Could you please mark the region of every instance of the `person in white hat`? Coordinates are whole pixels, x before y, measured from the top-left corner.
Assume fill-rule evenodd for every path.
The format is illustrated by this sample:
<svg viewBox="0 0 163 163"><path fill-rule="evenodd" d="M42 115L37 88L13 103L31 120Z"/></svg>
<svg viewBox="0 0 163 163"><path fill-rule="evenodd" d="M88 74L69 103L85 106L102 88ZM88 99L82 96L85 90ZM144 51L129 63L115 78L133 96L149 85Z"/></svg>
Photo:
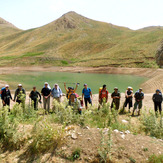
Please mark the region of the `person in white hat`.
<svg viewBox="0 0 163 163"><path fill-rule="evenodd" d="M12 101L12 97L9 89L9 85L5 85L5 88L2 93L2 98L3 106L7 106L5 105L9 106L9 113L10 111L10 98Z"/></svg>
<svg viewBox="0 0 163 163"><path fill-rule="evenodd" d="M43 102L45 111L48 111L49 114L50 108L50 100L51 90L49 85L47 81L46 83L45 81L44 86L41 91L41 93L43 97Z"/></svg>
<svg viewBox="0 0 163 163"><path fill-rule="evenodd" d="M56 101L61 102L62 92L62 91L58 84L56 83L55 83L53 88L51 92L51 97L52 95L53 99L58 100Z"/></svg>
<svg viewBox="0 0 163 163"><path fill-rule="evenodd" d="M14 101L15 101L20 104L20 103L24 103L25 102L26 94L25 90L22 86L22 84L18 84L18 88L16 89L14 97ZM22 99L22 97L23 97L23 98Z"/></svg>
<svg viewBox="0 0 163 163"><path fill-rule="evenodd" d="M124 110L126 106L127 107L128 104L129 110L128 112L130 113L130 109L133 105L133 94L132 87L129 86L126 91L125 93L125 97Z"/></svg>

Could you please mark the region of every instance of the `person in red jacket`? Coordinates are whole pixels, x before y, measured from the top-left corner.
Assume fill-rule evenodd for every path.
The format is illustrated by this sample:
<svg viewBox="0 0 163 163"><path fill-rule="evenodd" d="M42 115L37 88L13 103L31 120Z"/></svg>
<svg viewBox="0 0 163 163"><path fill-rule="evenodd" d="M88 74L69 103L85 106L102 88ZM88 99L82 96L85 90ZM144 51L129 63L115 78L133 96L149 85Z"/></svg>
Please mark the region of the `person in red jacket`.
<svg viewBox="0 0 163 163"><path fill-rule="evenodd" d="M108 95L109 93L106 87L106 85L103 85L103 89L99 92L99 105L98 109L100 109L100 107L104 102L107 103L108 101Z"/></svg>

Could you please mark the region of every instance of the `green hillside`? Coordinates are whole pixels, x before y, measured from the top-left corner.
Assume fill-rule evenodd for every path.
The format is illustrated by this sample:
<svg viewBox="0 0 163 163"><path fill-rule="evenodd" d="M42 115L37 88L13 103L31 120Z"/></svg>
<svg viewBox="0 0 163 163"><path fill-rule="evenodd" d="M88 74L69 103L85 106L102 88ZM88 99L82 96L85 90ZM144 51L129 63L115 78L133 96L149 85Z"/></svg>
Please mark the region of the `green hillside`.
<svg viewBox="0 0 163 163"><path fill-rule="evenodd" d="M139 30L134 31L127 28L121 27L106 23L102 22L95 21L82 16L74 12L69 12L57 20L46 25L41 27L24 31L19 30L12 33L10 31L8 35L0 35L0 65L4 66L9 64L15 66L37 65L56 66L105 66L128 67L157 67L155 60L155 52L162 39L163 33L162 27L152 27L146 28ZM0 23L0 32L1 34L2 28Z"/></svg>

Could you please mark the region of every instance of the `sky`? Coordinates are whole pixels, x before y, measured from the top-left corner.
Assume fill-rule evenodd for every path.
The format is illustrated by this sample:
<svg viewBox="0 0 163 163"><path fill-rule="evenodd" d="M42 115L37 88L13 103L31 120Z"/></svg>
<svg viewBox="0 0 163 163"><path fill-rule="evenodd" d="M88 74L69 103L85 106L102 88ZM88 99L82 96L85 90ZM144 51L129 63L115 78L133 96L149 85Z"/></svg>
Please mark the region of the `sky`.
<svg viewBox="0 0 163 163"><path fill-rule="evenodd" d="M51 22L62 16L64 14L70 11L74 11L79 14L92 19L105 22L111 23L115 25L127 27L134 30L149 26L163 26L163 0L0 0L0 17L10 22L19 28L25 30L42 26Z"/></svg>

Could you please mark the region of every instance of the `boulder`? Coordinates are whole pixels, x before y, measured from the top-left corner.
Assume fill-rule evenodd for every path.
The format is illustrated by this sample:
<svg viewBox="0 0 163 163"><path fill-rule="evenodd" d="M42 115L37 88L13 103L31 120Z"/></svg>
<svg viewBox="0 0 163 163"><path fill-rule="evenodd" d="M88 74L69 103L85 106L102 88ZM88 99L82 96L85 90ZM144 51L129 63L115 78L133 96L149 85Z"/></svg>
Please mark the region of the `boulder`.
<svg viewBox="0 0 163 163"><path fill-rule="evenodd" d="M157 50L156 55L156 60L157 64L161 67L163 67L163 39L160 45Z"/></svg>

